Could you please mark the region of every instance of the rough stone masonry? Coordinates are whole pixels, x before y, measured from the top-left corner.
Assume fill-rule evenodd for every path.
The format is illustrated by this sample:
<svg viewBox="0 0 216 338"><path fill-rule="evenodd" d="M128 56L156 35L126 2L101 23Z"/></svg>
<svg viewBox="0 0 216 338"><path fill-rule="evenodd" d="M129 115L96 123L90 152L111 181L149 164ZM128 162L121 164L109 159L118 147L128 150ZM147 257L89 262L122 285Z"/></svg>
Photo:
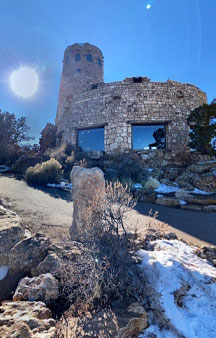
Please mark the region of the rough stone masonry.
<svg viewBox="0 0 216 338"><path fill-rule="evenodd" d="M103 55L99 48L88 43L82 44L76 43L66 49L63 62L63 69L58 104L58 108L56 120L56 125L58 129L59 142L71 143L77 149L77 143L79 130L95 128L104 128L104 150L109 153L116 150L125 151L133 149L133 140L132 125L163 125L165 132L165 151L167 150L176 152L187 149L189 138L189 127L187 123L187 118L192 110L207 102L206 94L194 85L181 83L169 80L166 82L151 82L147 77L140 77L128 78L122 81L110 83L103 83Z"/></svg>

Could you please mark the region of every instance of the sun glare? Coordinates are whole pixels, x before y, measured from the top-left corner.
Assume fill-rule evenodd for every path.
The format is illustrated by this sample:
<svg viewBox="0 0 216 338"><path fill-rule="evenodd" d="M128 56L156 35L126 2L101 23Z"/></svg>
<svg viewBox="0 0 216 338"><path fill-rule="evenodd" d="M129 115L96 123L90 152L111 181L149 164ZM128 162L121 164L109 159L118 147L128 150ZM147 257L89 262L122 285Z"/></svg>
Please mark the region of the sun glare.
<svg viewBox="0 0 216 338"><path fill-rule="evenodd" d="M39 79L35 69L25 66L24 66L12 72L10 76L10 86L13 91L16 95L21 97L24 98L28 98L32 96L37 92L38 88Z"/></svg>
<svg viewBox="0 0 216 338"><path fill-rule="evenodd" d="M146 7L148 9L152 8L151 7L151 4L147 4Z"/></svg>

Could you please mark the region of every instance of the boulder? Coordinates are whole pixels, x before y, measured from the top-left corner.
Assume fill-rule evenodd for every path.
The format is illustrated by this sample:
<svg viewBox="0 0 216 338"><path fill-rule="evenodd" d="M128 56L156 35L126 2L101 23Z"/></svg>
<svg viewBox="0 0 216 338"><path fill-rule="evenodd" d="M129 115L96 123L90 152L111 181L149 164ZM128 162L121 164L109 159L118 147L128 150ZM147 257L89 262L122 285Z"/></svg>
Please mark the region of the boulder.
<svg viewBox="0 0 216 338"><path fill-rule="evenodd" d="M193 183L194 186L199 189L202 190L209 192L216 192L216 179L214 175L206 175L204 176L199 176L194 178Z"/></svg>
<svg viewBox="0 0 216 338"><path fill-rule="evenodd" d="M189 196L185 196L184 200L185 199L188 202L194 204L207 206L210 205L216 205L216 198L212 196L213 197L206 195L208 196L204 195L196 195L198 196L190 195L189 193Z"/></svg>
<svg viewBox="0 0 216 338"><path fill-rule="evenodd" d="M180 168L174 168L166 167L164 170L163 174L163 178L169 180L174 181L177 177L178 176L182 174L183 170Z"/></svg>
<svg viewBox="0 0 216 338"><path fill-rule="evenodd" d="M144 329L148 327L148 317L146 312L143 306L138 302L134 302L130 303L130 300L121 300L123 301L118 301L113 303L112 306L113 311L116 317L116 318L118 325L118 332L115 338L125 338L129 337L134 338L139 336Z"/></svg>
<svg viewBox="0 0 216 338"><path fill-rule="evenodd" d="M151 190L147 191L142 189L143 190L140 190L133 192L134 197L140 202L142 202L155 203L157 195L158 194L154 191L149 191Z"/></svg>
<svg viewBox="0 0 216 338"><path fill-rule="evenodd" d="M188 205L180 205L181 209L188 210L197 211L201 211L202 209L203 208L199 205L191 204L192 205L188 204L190 205L186 204Z"/></svg>
<svg viewBox="0 0 216 338"><path fill-rule="evenodd" d="M10 217L8 218L6 214L4 218L0 218L0 266L4 265L8 265L9 261L9 258L8 260L10 250L19 242L24 238L24 230L20 225L19 218L15 217Z"/></svg>
<svg viewBox="0 0 216 338"><path fill-rule="evenodd" d="M31 271L31 275L33 276L37 276L43 274L56 272L59 266L60 262L60 260L58 256L53 252L53 253L48 254L44 260L40 262L37 266L32 268Z"/></svg>
<svg viewBox="0 0 216 338"><path fill-rule="evenodd" d="M177 190L179 191L175 192L175 197L180 200L186 200L187 202L188 197L190 200L191 196L188 192L187 192L183 190Z"/></svg>
<svg viewBox="0 0 216 338"><path fill-rule="evenodd" d="M23 240L18 243L10 250L9 259L9 265L11 269L15 271L19 271L30 272L33 267L37 266L40 262L44 260L47 255L50 246L50 242L44 235L40 234L36 234L35 236Z"/></svg>
<svg viewBox="0 0 216 338"><path fill-rule="evenodd" d="M86 226L89 226L91 219L95 225L99 220L100 222L97 211L104 207L105 195L105 186L104 175L102 171L98 168L87 169L82 167L74 166L71 175L71 179L73 190L73 220L72 225L70 228L70 235L72 240L79 240L80 236L84 234Z"/></svg>
<svg viewBox="0 0 216 338"><path fill-rule="evenodd" d="M156 200L156 204L159 204L167 206L175 206L179 205L179 200L175 198L171 197L160 197L162 198L157 198Z"/></svg>
<svg viewBox="0 0 216 338"><path fill-rule="evenodd" d="M54 300L58 298L59 296L58 285L58 281L49 273L45 274L43 274L37 277L30 278L26 277L20 280L14 295L13 297L13 301L42 301L48 304L54 299Z"/></svg>
<svg viewBox="0 0 216 338"><path fill-rule="evenodd" d="M202 174L203 173L207 173L211 171L212 169L216 169L216 161L209 161L205 162L201 162L194 164L191 165L186 169L194 173Z"/></svg>
<svg viewBox="0 0 216 338"><path fill-rule="evenodd" d="M55 321L52 317L51 311L47 308L43 302L4 302L0 308L0 337L5 338L58 338L56 331L55 325Z"/></svg>
<svg viewBox="0 0 216 338"><path fill-rule="evenodd" d="M205 206L204 205L203 210L208 212L212 212L216 213L216 205L207 205L209 206Z"/></svg>
<svg viewBox="0 0 216 338"><path fill-rule="evenodd" d="M199 177L199 175L191 172L189 171L184 171L181 175L176 178L175 181L181 188L185 188L187 189L193 187L193 183L194 179L198 179Z"/></svg>

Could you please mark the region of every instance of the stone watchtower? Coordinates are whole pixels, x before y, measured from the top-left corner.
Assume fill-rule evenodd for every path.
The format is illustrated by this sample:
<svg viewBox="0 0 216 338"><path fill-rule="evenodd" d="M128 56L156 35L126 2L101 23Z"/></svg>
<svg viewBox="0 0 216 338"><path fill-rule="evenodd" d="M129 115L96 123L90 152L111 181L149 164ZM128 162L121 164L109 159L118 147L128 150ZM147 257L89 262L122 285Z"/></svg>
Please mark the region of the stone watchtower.
<svg viewBox="0 0 216 338"><path fill-rule="evenodd" d="M60 87L58 102L58 108L56 122L57 123L63 116L64 109L68 99L73 99L74 96L83 92L86 90L90 89L92 85L103 82L104 78L103 77L103 55L100 49L97 47L88 43L76 43L66 48L64 55L63 64L63 68Z"/></svg>

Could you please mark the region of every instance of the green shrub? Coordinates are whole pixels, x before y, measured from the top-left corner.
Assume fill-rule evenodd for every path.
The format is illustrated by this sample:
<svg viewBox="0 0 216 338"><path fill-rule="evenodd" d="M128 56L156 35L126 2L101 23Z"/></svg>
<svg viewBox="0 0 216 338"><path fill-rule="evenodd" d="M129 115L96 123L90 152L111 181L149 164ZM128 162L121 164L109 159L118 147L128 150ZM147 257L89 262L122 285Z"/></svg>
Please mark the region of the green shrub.
<svg viewBox="0 0 216 338"><path fill-rule="evenodd" d="M59 183L61 178L62 173L61 170L62 167L60 163L56 160L52 158L51 159L45 162L39 163L37 164L33 167L29 167L26 172L25 175L25 179L28 183L32 183L40 185L45 186L49 183Z"/></svg>
<svg viewBox="0 0 216 338"><path fill-rule="evenodd" d="M120 153L112 156L108 159L107 164L102 168L105 173L106 180L114 182L115 181L120 181L124 186L126 182L130 187L135 183L139 183L144 184L148 177L149 173L143 166L143 162L139 158L134 155L129 153L125 154Z"/></svg>

